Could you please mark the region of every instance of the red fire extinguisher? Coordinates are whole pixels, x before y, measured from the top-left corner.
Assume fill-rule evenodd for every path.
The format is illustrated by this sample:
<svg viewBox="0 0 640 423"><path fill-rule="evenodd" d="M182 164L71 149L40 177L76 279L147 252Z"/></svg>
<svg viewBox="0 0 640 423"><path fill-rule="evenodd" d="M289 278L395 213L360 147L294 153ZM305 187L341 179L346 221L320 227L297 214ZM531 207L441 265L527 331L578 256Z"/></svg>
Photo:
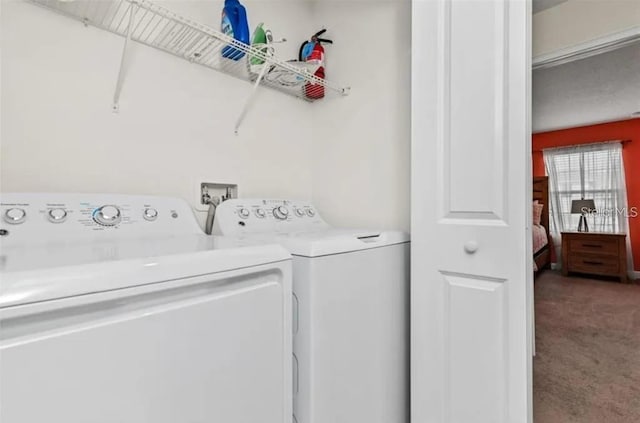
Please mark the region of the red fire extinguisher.
<svg viewBox="0 0 640 423"><path fill-rule="evenodd" d="M324 79L325 77L324 48L321 43L333 44L332 40L321 38L318 37L327 31L324 28L313 35L310 40L303 42L299 51L299 61L312 62L320 65L314 74L317 78ZM306 97L312 99L319 99L324 97L324 85L309 82L304 85L304 92Z"/></svg>

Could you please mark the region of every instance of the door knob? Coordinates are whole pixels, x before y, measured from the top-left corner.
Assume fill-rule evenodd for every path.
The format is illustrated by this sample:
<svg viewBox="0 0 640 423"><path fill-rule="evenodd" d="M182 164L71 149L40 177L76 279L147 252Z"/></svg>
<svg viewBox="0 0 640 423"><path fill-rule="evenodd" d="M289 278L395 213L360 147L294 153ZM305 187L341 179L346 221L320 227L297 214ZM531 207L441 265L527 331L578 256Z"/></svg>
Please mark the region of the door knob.
<svg viewBox="0 0 640 423"><path fill-rule="evenodd" d="M465 252L469 254L474 254L478 249L478 243L475 241L469 241L465 243L464 248Z"/></svg>

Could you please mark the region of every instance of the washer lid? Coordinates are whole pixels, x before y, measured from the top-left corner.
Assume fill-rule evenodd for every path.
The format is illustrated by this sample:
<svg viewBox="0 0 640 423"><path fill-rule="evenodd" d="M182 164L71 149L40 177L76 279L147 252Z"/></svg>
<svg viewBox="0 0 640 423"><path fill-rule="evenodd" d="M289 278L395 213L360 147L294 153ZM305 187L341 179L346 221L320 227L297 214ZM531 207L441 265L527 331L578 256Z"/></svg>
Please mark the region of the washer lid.
<svg viewBox="0 0 640 423"><path fill-rule="evenodd" d="M0 249L0 308L55 299L113 290L229 271L288 260L291 256L279 245L259 245L240 247L236 240L200 235L186 235L180 237L152 238L124 241L112 241L67 244L55 243L33 246L23 245Z"/></svg>
<svg viewBox="0 0 640 423"><path fill-rule="evenodd" d="M244 245L266 244L276 242L283 246L294 256L317 257L359 251L410 242L409 234L399 231L387 231L340 229L328 229L319 231L307 232L296 232L281 234L255 234L238 237L238 242Z"/></svg>

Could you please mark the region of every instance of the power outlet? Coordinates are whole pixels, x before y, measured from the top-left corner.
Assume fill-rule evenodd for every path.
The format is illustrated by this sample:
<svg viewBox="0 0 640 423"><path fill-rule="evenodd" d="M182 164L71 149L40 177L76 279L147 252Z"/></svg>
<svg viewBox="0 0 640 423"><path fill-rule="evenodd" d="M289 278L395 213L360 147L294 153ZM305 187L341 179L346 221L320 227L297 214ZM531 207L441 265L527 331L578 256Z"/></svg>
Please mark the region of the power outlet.
<svg viewBox="0 0 640 423"><path fill-rule="evenodd" d="M216 183L206 182L200 182L197 187L197 194L198 196L196 204L197 204L196 209L200 211L207 211L209 207L209 201L221 202L229 199L238 197L238 188L237 184Z"/></svg>

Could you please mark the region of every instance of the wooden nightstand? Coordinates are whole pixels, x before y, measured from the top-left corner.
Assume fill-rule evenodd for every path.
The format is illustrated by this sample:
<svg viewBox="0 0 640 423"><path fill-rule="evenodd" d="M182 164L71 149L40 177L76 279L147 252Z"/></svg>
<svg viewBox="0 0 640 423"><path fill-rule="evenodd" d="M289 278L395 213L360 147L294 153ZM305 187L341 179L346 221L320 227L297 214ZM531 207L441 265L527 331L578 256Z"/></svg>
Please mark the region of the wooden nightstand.
<svg viewBox="0 0 640 423"><path fill-rule="evenodd" d="M613 233L588 232L562 232L562 246L563 266L562 273L566 276L572 272L595 275L610 276L616 276L624 283L628 283L627 271L626 234Z"/></svg>

